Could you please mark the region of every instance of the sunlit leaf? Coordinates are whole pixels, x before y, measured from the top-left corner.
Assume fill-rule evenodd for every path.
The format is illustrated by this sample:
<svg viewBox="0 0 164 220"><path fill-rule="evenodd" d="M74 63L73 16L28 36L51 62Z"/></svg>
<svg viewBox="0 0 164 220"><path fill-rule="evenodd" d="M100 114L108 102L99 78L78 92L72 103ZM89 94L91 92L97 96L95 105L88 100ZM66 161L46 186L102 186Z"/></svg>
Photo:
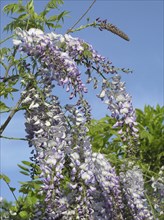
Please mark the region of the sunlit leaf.
<svg viewBox="0 0 164 220"><path fill-rule="evenodd" d="M3 112L11 110L10 109L7 105L6 107L6 104L0 101L0 112Z"/></svg>
<svg viewBox="0 0 164 220"><path fill-rule="evenodd" d="M32 162L26 161L22 161L22 163L26 165L31 167Z"/></svg>
<svg viewBox="0 0 164 220"><path fill-rule="evenodd" d="M24 175L29 176L29 173L24 171L20 171L20 173L22 173Z"/></svg>
<svg viewBox="0 0 164 220"><path fill-rule="evenodd" d="M21 216L21 219L27 219L28 215L27 211L23 211L19 212L19 214L20 218Z"/></svg>
<svg viewBox="0 0 164 220"><path fill-rule="evenodd" d="M6 183L10 183L10 178L4 174L0 174L0 179L3 179Z"/></svg>
<svg viewBox="0 0 164 220"><path fill-rule="evenodd" d="M29 169L26 167L18 164L19 167L23 170L29 172Z"/></svg>
<svg viewBox="0 0 164 220"><path fill-rule="evenodd" d="M48 21L54 21L58 20L58 16L57 15L52 15L54 16L50 16L48 19Z"/></svg>
<svg viewBox="0 0 164 220"><path fill-rule="evenodd" d="M8 14L11 13L11 14L18 11L19 7L19 5L15 3L13 4L9 4L5 6L4 5L3 11Z"/></svg>
<svg viewBox="0 0 164 220"><path fill-rule="evenodd" d="M33 0L30 0L27 4L26 6L28 13L33 13L34 11L34 5Z"/></svg>

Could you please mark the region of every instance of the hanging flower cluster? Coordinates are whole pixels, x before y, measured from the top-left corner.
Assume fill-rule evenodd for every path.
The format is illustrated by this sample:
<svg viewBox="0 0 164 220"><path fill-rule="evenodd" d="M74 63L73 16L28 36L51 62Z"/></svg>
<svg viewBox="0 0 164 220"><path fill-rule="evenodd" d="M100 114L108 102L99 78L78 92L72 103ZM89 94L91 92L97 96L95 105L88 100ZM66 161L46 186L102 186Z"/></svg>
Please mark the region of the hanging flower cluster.
<svg viewBox="0 0 164 220"><path fill-rule="evenodd" d="M98 153L93 153L89 138L87 135L88 130L86 124L90 119L91 112L89 104L84 98L84 93L88 91L81 79L81 74L78 68L78 64L83 65L87 67L88 83L94 81L94 86L96 89L98 81L96 77L92 77L92 70L96 71L99 76L107 75L110 73L114 75L108 80L103 77L101 92L98 96L100 99L105 101L113 116L119 121L113 126L120 127L119 133L122 134L122 138L125 139L127 134L137 138L137 131L135 127L135 114L131 102L131 97L126 93L124 83L120 82L120 77L111 63L101 56L88 44L82 40L73 37L69 35L59 35L54 33L44 34L41 30L31 29L27 32L17 28L16 33L17 39L14 40L14 44L19 47L20 51L25 52L29 56L36 60L38 67L36 71L39 78L37 85L31 83L30 87L22 93L26 97L21 104L29 107L25 114L26 120L26 129L29 146L34 146L36 152L34 156L41 170L42 187L42 191L45 195L45 209L44 213L37 212L35 219L70 220L74 219L91 220L121 220L126 219L126 204L129 205L128 213L132 216L132 219L143 220L151 219L151 215L144 200L143 177L140 181L138 175L143 174L129 170L125 173L121 173L121 176L117 175L115 170L102 154ZM66 87L67 92L71 90L70 99L78 95L79 98L76 104L61 107L57 97L52 95L52 90L54 86L54 80L60 86ZM130 172L134 172L129 181ZM136 189L133 182L138 183ZM126 131L122 130L126 124Z"/></svg>
<svg viewBox="0 0 164 220"><path fill-rule="evenodd" d="M151 183L153 184L151 184L153 191L153 196L152 200L154 204L154 207L157 213L159 213L159 216L161 216L161 219L164 214L163 206L164 202L164 183L163 185L164 181L164 167L163 165L160 169L158 178L154 177L151 178Z"/></svg>
<svg viewBox="0 0 164 220"><path fill-rule="evenodd" d="M115 75L111 77L111 82L108 81L104 79L102 85L102 90L98 96L100 98L108 105L108 108L112 114L110 115L118 121L112 126L120 129L118 133L121 135L122 140L129 143L130 146L131 144L130 140L132 136L133 137L133 141L137 142L138 136L138 130L136 127L137 124L136 121L135 111L134 111L131 100L131 96L126 92L125 83L121 82L121 78L119 74L115 74Z"/></svg>

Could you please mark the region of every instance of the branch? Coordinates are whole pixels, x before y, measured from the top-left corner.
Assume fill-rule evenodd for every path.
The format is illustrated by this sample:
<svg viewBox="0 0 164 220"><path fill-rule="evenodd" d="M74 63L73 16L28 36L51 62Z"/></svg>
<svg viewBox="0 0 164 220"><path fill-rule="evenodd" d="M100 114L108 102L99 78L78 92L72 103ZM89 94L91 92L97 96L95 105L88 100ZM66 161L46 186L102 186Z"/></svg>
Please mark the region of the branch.
<svg viewBox="0 0 164 220"><path fill-rule="evenodd" d="M19 109L20 111L20 108L19 107L23 100L26 96L26 94L23 94L20 98L19 100L13 109L12 109L10 114L7 119L4 123L0 128L0 137L1 135L11 120L12 118ZM26 87L26 90L31 89L29 88L33 85L31 84L33 83L29 82Z"/></svg>
<svg viewBox="0 0 164 220"><path fill-rule="evenodd" d="M67 30L66 34L70 33L73 28L79 23L88 12L92 7L96 1L97 0L94 0L87 10L86 11L78 20L71 28Z"/></svg>
<svg viewBox="0 0 164 220"><path fill-rule="evenodd" d="M11 188L8 182L5 181L7 185L13 196L17 204L19 205L19 203L18 199L17 199L15 194L11 189Z"/></svg>
<svg viewBox="0 0 164 220"><path fill-rule="evenodd" d="M11 62L10 60L8 67L6 67L6 65L1 62L1 63L5 69L6 73L5 71L5 78L8 76L10 69L14 64L14 63L13 59ZM11 57L15 57L18 47L19 46L15 46L13 51L11 55L13 56Z"/></svg>
<svg viewBox="0 0 164 220"><path fill-rule="evenodd" d="M24 94L19 100L11 112L7 119L4 123L0 128L0 135L1 135L7 126L14 115L17 111L18 108L22 101L24 97Z"/></svg>

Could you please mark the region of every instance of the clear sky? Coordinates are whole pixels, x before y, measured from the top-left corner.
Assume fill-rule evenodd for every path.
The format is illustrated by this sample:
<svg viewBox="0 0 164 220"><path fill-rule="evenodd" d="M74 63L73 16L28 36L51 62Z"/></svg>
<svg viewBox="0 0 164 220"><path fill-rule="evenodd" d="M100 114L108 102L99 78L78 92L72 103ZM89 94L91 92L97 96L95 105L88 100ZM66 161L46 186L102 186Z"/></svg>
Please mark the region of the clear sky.
<svg viewBox="0 0 164 220"><path fill-rule="evenodd" d="M163 15L164 2L161 0L133 0L129 1L107 0L105 1L97 0L93 7L82 21L77 25L86 24L86 18L90 17L90 21L93 21L97 18L106 19L113 24L114 24L126 33L131 40L128 42L109 32L90 28L73 34L73 35L81 38L93 45L94 48L101 54L109 58L116 67L123 67L132 69L133 73L128 75L123 73L123 78L126 83L128 92L132 95L134 107L143 109L145 104L148 105L155 106L158 104L163 105L164 100L163 91L164 79L163 72L163 36L164 32ZM18 184L17 182L25 179L19 173L19 169L16 165L23 160L28 160L30 152L26 142L21 141L1 140L1 171L12 179L11 186L16 188ZM66 18L65 20L63 29L59 29L59 33L63 33L75 23L78 19L88 8L92 1L86 0L65 0L65 4L60 9L70 11L70 17ZM14 117L10 124L7 128L4 133L5 136L19 137L25 137L23 113L17 113ZM106 107L95 98L95 93L93 91L87 96L92 107L93 117L98 119L108 114ZM2 13L3 6L15 1L0 0L1 4L1 39L7 36L2 31L3 27L11 20ZM34 0L37 12L42 10L47 1L43 0ZM1 196L5 197L9 199L13 199L6 187L2 184L2 189ZM59 89L59 94L64 102L66 102L65 93L62 93ZM8 41L4 46L12 46L12 42ZM6 115L2 115L2 123L5 119ZM10 100L10 104L12 107L12 101Z"/></svg>

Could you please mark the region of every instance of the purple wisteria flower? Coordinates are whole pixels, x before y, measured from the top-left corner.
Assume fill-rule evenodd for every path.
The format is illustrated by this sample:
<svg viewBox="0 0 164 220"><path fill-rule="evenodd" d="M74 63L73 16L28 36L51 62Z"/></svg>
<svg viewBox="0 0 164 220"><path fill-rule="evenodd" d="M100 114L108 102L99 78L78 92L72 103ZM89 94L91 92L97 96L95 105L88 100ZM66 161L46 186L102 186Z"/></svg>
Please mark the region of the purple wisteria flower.
<svg viewBox="0 0 164 220"><path fill-rule="evenodd" d="M103 79L103 80L100 93L96 96L99 98L107 105L112 117L116 119L116 123L113 126L113 128L118 128L118 133L120 136L122 140L128 147L129 154L132 152L136 152L139 143L138 140L138 136L139 138L138 132L136 118L135 111L132 104L132 100L130 95L126 92L125 83L121 82L121 77L117 72L116 74L112 76L109 80L105 79Z"/></svg>
<svg viewBox="0 0 164 220"><path fill-rule="evenodd" d="M129 208L131 215L132 216L134 220L149 220L154 219L152 214L148 207L148 204L144 194L145 190L144 189L144 183L143 174L141 170L138 166L129 166L129 169L122 168L124 169L123 172L120 173L120 179L122 184L123 190L123 192L127 201L127 207Z"/></svg>
<svg viewBox="0 0 164 220"><path fill-rule="evenodd" d="M111 116L117 119L117 121L114 127L118 127L123 128L124 123L127 126L126 131L126 137L124 134L123 139L125 140L132 136L136 139L138 138L138 129L134 127L137 125L135 112L132 105L131 96L128 95L125 88L125 83L124 83L120 81L121 79L120 75L116 74L116 75L112 77L112 80L110 84L110 90L107 91L107 99L106 104L108 104L108 108L109 108L111 112ZM123 133L122 128L119 132L120 134Z"/></svg>
<svg viewBox="0 0 164 220"><path fill-rule="evenodd" d="M114 167L112 167L110 163L105 159L104 155L103 155L99 153L93 153L93 158L95 175L97 182L99 190L98 197L94 194L96 197L94 200L95 206L97 207L101 200L101 203L102 207L100 209L100 204L96 214L101 217L100 219L123 219L123 207L124 207L121 194L121 190L119 181L119 177L117 175ZM101 195L102 201L100 198L100 192L102 192ZM95 219L99 219L95 215Z"/></svg>
<svg viewBox="0 0 164 220"><path fill-rule="evenodd" d="M163 165L160 169L159 173L158 174L158 178L156 177L152 177L151 179L151 183L153 184L151 184L153 191L153 199L152 197L154 208L159 215L160 217L164 216L163 203L164 205L164 167Z"/></svg>

